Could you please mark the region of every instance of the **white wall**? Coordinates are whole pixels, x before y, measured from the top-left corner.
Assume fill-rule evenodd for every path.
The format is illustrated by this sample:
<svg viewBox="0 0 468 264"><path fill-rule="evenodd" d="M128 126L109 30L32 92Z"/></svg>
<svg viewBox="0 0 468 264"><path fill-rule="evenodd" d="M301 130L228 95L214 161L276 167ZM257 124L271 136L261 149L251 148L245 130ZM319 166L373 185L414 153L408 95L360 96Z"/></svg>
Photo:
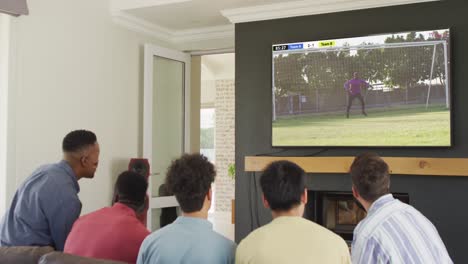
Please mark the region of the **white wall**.
<svg viewBox="0 0 468 264"><path fill-rule="evenodd" d="M13 179L17 186L40 164L61 160L61 141L65 134L72 130L82 128L92 130L97 134L101 149L100 163L95 178L91 180L85 179L80 180L81 191L80 196L83 206L82 214L98 209L109 204L114 181L118 173L127 168L129 158L140 156L142 147L142 103L143 43L150 43L163 46L168 45L129 31L113 23L109 11L107 0L28 0L30 15L13 19L12 28L16 42L14 54L15 73L10 87L12 104L9 118L15 122L9 123L8 148L9 181Z"/></svg>
<svg viewBox="0 0 468 264"><path fill-rule="evenodd" d="M0 13L0 147L0 214L2 216L6 208L7 185L6 176L6 150L7 115L7 102L8 92L7 88L8 82L8 63L9 55L8 57L9 43L9 16Z"/></svg>

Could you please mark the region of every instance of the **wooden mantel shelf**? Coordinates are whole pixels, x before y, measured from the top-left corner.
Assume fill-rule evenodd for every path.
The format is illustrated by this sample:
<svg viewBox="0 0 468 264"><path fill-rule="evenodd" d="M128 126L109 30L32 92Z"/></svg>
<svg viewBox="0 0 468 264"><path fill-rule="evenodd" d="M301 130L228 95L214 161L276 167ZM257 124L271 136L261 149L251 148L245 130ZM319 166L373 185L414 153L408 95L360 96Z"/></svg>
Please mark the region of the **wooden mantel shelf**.
<svg viewBox="0 0 468 264"><path fill-rule="evenodd" d="M468 158L434 158L412 157L382 157L388 164L392 174L417 175L452 176L468 176ZM282 157L260 156L245 156L245 171L248 172L262 171L266 166L273 161L282 160L288 160L294 162L303 168L307 173L348 173L349 169L354 157Z"/></svg>

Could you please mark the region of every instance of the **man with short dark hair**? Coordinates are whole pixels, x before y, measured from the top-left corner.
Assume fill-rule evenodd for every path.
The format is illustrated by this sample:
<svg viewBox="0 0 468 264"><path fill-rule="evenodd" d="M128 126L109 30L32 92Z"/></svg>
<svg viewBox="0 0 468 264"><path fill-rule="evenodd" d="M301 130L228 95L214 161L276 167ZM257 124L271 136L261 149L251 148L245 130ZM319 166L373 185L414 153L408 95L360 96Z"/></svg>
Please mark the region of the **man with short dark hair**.
<svg viewBox="0 0 468 264"><path fill-rule="evenodd" d="M150 233L137 216L146 213L145 206L147 202L146 195L148 184L145 177L135 172L129 171L124 171L119 175L115 185L115 195L114 199L115 203L112 207L106 207L81 217L76 221L66 241L64 252L76 255L87 257L120 261L131 263L135 263L137 259L139 249L143 241Z"/></svg>
<svg viewBox="0 0 468 264"><path fill-rule="evenodd" d="M211 263L221 264L234 262L235 244L212 230L212 225L208 220L208 211L211 205L212 197L211 185L214 181L216 173L213 165L201 154L185 154L180 158L174 161L167 170L166 183L168 191L175 196L182 210L182 216L178 217L175 222L164 227L153 233L144 240L138 256L137 264L161 264L169 263L173 264L192 263Z"/></svg>
<svg viewBox="0 0 468 264"><path fill-rule="evenodd" d="M388 164L376 154L372 153L364 153L355 158L350 169L353 195L367 212L367 216L355 227L352 248L352 260L354 264L365 263L433 263L441 264L452 263L444 244L432 223L413 207L394 198L390 192L390 177Z"/></svg>
<svg viewBox="0 0 468 264"><path fill-rule="evenodd" d="M81 203L78 196L79 189L78 180L82 178L93 178L98 165L99 155L99 145L94 132L83 130L76 130L67 134L63 140L62 146L63 152L63 160L57 163L42 166L33 172L19 187L15 194L10 207L6 213L0 225L0 246L52 246L57 250L62 251L67 236L73 224L80 214L81 210Z"/></svg>
<svg viewBox="0 0 468 264"><path fill-rule="evenodd" d="M307 190L305 184L305 171L294 163L287 161L276 161L267 166L260 179L260 183L263 194L262 199L265 207L271 209L273 221L253 231L239 244L236 254L236 264L278 264L301 263L350 263L350 259L348 247L343 239L329 230L313 222L303 218L304 209L307 202Z"/></svg>

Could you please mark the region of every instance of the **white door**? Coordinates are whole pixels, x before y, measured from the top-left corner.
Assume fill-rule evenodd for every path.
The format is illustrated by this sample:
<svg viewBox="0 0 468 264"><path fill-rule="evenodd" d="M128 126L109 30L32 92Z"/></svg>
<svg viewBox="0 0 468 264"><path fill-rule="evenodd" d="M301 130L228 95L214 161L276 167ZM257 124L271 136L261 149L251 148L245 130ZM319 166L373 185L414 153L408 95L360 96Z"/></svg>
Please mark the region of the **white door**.
<svg viewBox="0 0 468 264"><path fill-rule="evenodd" d="M165 189L160 186L164 183L166 171L172 160L179 157L183 153L187 151L189 144L189 116L188 112L190 95L189 90L190 54L146 44L144 51L144 95L143 156L149 160L151 172L148 191L150 198L149 208L147 218L147 228L152 231L159 229L161 225L174 218L178 212L178 204L174 196L166 196Z"/></svg>

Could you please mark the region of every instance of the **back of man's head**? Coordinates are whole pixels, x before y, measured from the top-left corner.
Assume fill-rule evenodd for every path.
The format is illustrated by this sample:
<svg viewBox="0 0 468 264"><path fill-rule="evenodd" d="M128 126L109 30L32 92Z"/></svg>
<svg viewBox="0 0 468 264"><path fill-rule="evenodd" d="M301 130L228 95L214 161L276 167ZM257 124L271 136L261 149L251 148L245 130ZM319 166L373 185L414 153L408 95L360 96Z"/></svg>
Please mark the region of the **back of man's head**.
<svg viewBox="0 0 468 264"><path fill-rule="evenodd" d="M288 211L301 203L301 196L304 192L305 188L305 174L304 170L294 163L287 161L277 161L268 165L261 176L260 183L264 197L273 211Z"/></svg>
<svg viewBox="0 0 468 264"><path fill-rule="evenodd" d="M376 154L374 153L363 153L355 158L351 166L350 171L352 182L361 197L368 202L373 202L382 196L389 193L390 183L390 179L389 168L385 161Z"/></svg>
<svg viewBox="0 0 468 264"><path fill-rule="evenodd" d="M76 130L67 134L64 138L62 144L62 149L64 153L73 153L78 152L89 146L90 146L96 143L97 141L96 135L93 132L85 130Z"/></svg>
<svg viewBox="0 0 468 264"><path fill-rule="evenodd" d="M124 171L119 175L115 184L115 192L117 196L117 201L131 207L138 212L142 211L144 207L145 200L148 184L146 178L140 174L132 171Z"/></svg>
<svg viewBox="0 0 468 264"><path fill-rule="evenodd" d="M183 212L188 213L196 212L201 210L203 206L205 198L211 187L211 185L214 181L216 173L214 166L206 157L200 154L185 154L178 159L174 160L168 169L166 179L166 186L169 193L174 194Z"/></svg>

